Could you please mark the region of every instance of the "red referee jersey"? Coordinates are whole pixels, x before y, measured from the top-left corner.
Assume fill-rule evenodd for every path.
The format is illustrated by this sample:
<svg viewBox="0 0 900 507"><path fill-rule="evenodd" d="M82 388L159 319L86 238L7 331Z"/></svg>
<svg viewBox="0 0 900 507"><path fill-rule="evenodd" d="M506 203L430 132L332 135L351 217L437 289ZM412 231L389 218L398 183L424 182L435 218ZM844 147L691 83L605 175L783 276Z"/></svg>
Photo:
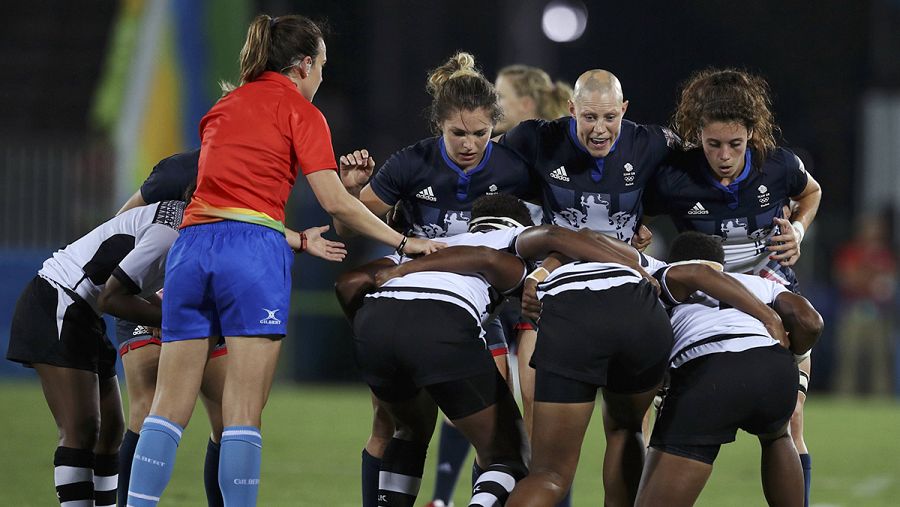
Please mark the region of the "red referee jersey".
<svg viewBox="0 0 900 507"><path fill-rule="evenodd" d="M284 232L284 207L299 170L305 175L322 170L333 170L337 168L332 147L330 130L322 113L305 98L288 78L278 73L266 71L257 79L238 88L218 101L202 119L200 125L201 145L197 186L193 199L185 212L182 227L224 220L233 220L261 224Z"/></svg>

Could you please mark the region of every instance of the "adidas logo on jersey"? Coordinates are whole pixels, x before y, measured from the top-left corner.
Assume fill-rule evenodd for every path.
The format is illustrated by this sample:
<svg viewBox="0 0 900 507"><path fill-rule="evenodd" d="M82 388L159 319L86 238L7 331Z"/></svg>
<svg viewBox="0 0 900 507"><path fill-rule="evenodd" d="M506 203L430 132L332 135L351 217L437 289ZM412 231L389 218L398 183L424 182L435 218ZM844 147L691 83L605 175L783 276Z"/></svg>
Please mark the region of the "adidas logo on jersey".
<svg viewBox="0 0 900 507"><path fill-rule="evenodd" d="M688 211L688 215L708 215L709 211L703 207L703 206L699 201Z"/></svg>
<svg viewBox="0 0 900 507"><path fill-rule="evenodd" d="M570 181L564 166L560 166L560 167L556 169L550 173L550 177L561 181L568 182Z"/></svg>
<svg viewBox="0 0 900 507"><path fill-rule="evenodd" d="M417 198L433 202L437 200L434 194L431 186L430 186L418 192L416 195Z"/></svg>

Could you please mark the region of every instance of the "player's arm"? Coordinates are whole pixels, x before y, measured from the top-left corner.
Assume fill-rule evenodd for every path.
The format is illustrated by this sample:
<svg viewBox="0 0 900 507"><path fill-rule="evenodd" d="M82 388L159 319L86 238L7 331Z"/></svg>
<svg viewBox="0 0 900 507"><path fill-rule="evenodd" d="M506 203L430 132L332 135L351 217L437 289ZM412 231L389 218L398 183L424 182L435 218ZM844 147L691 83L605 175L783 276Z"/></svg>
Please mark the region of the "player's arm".
<svg viewBox="0 0 900 507"><path fill-rule="evenodd" d="M777 260L784 266L793 266L800 257L800 244L806 232L810 226L816 215L821 201L822 193L821 187L812 175L807 174L807 182L800 194L790 197L794 204L785 215L785 218L774 218L775 223L779 226L781 234L772 237L768 250L773 252L772 259Z"/></svg>
<svg viewBox="0 0 900 507"><path fill-rule="evenodd" d="M662 269L657 276L661 277L662 297L676 304L686 301L693 292L701 291L723 303L750 315L762 322L773 338L788 348L788 343L781 317L776 311L761 301L738 281L705 264L699 263L672 265Z"/></svg>
<svg viewBox="0 0 900 507"><path fill-rule="evenodd" d="M774 309L782 319L785 328L790 334L790 350L796 355L802 355L808 352L814 346L824 329L824 323L822 318L808 300L803 297L788 291L784 291L777 296L774 302Z"/></svg>
<svg viewBox="0 0 900 507"><path fill-rule="evenodd" d="M157 328L161 326L162 310L158 298L152 303L138 296L134 291L135 287L127 282L123 283L114 273L107 281L97 300L98 308L101 312L142 325Z"/></svg>
<svg viewBox="0 0 900 507"><path fill-rule="evenodd" d="M348 193L335 172L322 170L308 174L307 179L314 194L321 205L330 215L358 232L378 241L395 248L406 254L431 253L445 247L445 244L431 241L420 238L409 238L395 231L377 217L361 202Z"/></svg>
<svg viewBox="0 0 900 507"><path fill-rule="evenodd" d="M393 206L385 202L375 194L370 183L375 166L375 159L369 155L368 150L362 149L341 156L339 160L340 164L339 172L341 181L348 193L357 198L374 214L379 217L384 217ZM335 232L342 237L351 237L355 235L356 231L339 219L334 218Z"/></svg>
<svg viewBox="0 0 900 507"><path fill-rule="evenodd" d="M337 298L345 315L351 322L356 313L362 305L364 296L376 288L375 275L378 271L395 265L394 261L389 258L381 258L339 275L335 283L335 290Z"/></svg>
<svg viewBox="0 0 900 507"><path fill-rule="evenodd" d="M542 282L556 269L566 263L572 261L557 253L552 253L542 261L540 267L528 274L523 284L523 289L521 297L521 305L522 315L535 321L540 319L541 303L537 296L537 285Z"/></svg>
<svg viewBox="0 0 900 507"><path fill-rule="evenodd" d="M511 292L519 287L526 274L526 268L523 260L513 255L489 247L460 245L452 246L438 252L403 263L378 272L376 276L376 282L379 286L391 279L413 273L425 271L440 271L468 275L480 275L491 285L505 293Z"/></svg>
<svg viewBox="0 0 900 507"><path fill-rule="evenodd" d="M116 213L117 216L122 213L131 209L138 207L147 205L140 190L137 190L123 205Z"/></svg>
<svg viewBox="0 0 900 507"><path fill-rule="evenodd" d="M519 235L516 241L516 253L525 258L531 260L543 259L552 253L557 253L572 260L594 262L612 262L633 268L658 289L658 283L641 267L638 252L627 244L597 232L587 229L576 232L555 225L543 225L529 228Z"/></svg>

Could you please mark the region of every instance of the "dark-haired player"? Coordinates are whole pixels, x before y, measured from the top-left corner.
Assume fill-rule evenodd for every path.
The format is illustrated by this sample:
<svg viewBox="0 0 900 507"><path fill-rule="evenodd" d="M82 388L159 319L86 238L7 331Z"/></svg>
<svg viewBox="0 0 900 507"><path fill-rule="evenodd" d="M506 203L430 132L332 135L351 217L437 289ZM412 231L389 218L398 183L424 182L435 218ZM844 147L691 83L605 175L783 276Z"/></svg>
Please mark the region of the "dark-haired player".
<svg viewBox="0 0 900 507"><path fill-rule="evenodd" d="M647 214L669 214L679 231L692 230L720 237L723 246L725 271L755 274L797 290L797 281L792 268L800 256L800 245L817 212L821 198L821 188L794 153L776 145L775 136L778 128L774 121L767 84L763 78L742 71L727 69L709 69L694 74L683 87L673 120L676 131L683 139L697 147L670 159L673 165L663 167L645 196ZM791 426L791 433L803 464L808 505L811 470L811 460L803 438L803 405L809 380L810 359L801 362L796 407Z"/></svg>
<svg viewBox="0 0 900 507"><path fill-rule="evenodd" d="M178 234L184 206L182 201L166 201L153 205L133 209L106 222L49 258L21 296L15 310L7 358L35 368L41 380L45 396L58 427L59 441L54 460L57 497L62 505L115 505L118 468L117 460L124 424L115 367L116 352L106 336L102 314L106 313L157 328L161 320L161 307L155 292L161 286L167 253Z"/></svg>
<svg viewBox="0 0 900 507"><path fill-rule="evenodd" d="M655 275L661 282L663 299L668 305L676 342L670 357L670 380L650 443L651 448L643 474L636 504L640 506L673 505L693 505L712 471L713 463L722 444L733 441L737 430L741 429L758 436L762 450L761 463L763 491L769 505L795 507L803 504L803 474L796 450L788 432L788 425L796 400L793 381L798 372L792 353L801 356L812 347L823 329L821 317L804 298L789 291L781 284L752 275L728 273L762 302L773 307L790 333L790 352L782 345L786 342L777 326L765 325L753 315L744 312L707 293L697 292L670 276L679 265L660 269ZM675 263L698 260L711 261L720 269L725 256L719 239L696 232L687 232L675 238L668 259Z"/></svg>

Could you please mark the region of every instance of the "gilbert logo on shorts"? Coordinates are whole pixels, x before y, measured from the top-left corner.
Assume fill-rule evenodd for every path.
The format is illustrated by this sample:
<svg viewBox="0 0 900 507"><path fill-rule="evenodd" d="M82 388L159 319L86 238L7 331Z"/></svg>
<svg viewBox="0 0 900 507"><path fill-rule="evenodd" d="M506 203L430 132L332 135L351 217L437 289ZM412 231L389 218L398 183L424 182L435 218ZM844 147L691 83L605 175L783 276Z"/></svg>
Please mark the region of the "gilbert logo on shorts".
<svg viewBox="0 0 900 507"><path fill-rule="evenodd" d="M259 321L262 324L277 325L283 322L274 315L279 311L279 309L271 310L263 308L263 311L267 312L267 316L263 319Z"/></svg>

